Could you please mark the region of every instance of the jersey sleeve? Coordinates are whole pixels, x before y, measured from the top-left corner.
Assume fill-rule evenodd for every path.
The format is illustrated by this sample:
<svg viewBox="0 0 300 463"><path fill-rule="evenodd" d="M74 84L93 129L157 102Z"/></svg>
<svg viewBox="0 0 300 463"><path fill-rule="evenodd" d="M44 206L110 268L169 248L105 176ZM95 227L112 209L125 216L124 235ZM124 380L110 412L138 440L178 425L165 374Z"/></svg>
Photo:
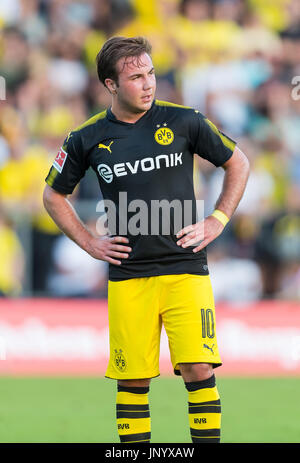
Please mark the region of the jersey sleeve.
<svg viewBox="0 0 300 463"><path fill-rule="evenodd" d="M83 153L81 138L79 132L70 132L64 143L58 152L55 159L45 180L47 184L55 190L63 194L71 194L76 186L84 175L88 167L85 162L84 151Z"/></svg>
<svg viewBox="0 0 300 463"><path fill-rule="evenodd" d="M222 166L232 156L236 143L236 142L222 132L208 119L202 114L199 111L193 110L193 116L190 122L190 140L192 151L212 163L217 167Z"/></svg>

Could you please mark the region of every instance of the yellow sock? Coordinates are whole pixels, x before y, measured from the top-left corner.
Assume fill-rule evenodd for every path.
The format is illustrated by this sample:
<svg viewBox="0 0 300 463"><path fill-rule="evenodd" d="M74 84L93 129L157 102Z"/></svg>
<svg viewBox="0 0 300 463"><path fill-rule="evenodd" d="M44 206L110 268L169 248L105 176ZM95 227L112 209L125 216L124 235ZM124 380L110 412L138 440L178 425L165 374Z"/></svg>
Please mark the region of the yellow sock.
<svg viewBox="0 0 300 463"><path fill-rule="evenodd" d="M151 434L151 421L150 417L148 393L149 393L149 387L124 387L118 385L118 388L116 404L117 422L119 437L121 443L145 443L150 442Z"/></svg>
<svg viewBox="0 0 300 463"><path fill-rule="evenodd" d="M189 418L191 437L193 443L220 443L221 423L221 409L220 398L215 382L215 378L214 374L211 378L201 381L184 383L188 391Z"/></svg>

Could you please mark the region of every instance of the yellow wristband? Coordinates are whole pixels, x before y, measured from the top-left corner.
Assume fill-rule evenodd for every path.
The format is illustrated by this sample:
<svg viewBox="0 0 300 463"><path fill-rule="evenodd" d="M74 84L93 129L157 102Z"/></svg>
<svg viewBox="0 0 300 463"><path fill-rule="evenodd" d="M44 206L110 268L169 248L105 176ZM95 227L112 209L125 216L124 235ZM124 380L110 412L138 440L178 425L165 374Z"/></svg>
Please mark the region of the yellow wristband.
<svg viewBox="0 0 300 463"><path fill-rule="evenodd" d="M211 215L221 222L224 227L225 227L229 220L229 219L226 215L226 214L221 211L217 209L211 214Z"/></svg>

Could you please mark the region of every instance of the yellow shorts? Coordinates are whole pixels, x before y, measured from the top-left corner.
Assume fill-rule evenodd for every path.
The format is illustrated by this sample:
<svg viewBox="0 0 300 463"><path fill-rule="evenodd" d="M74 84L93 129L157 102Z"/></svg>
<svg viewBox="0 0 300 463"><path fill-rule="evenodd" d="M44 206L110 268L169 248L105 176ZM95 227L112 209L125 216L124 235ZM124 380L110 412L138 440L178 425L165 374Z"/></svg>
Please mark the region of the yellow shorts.
<svg viewBox="0 0 300 463"><path fill-rule="evenodd" d="M178 363L196 363L200 362L209 363L216 367L222 365L217 345L214 302L210 279L209 275L202 276L187 274L179 275L168 275L130 279L117 282L108 281L108 303L110 346L110 359L105 376L114 379L135 379L152 378L159 375L159 361L161 328L163 323L168 337L171 360L175 374L180 374Z"/></svg>

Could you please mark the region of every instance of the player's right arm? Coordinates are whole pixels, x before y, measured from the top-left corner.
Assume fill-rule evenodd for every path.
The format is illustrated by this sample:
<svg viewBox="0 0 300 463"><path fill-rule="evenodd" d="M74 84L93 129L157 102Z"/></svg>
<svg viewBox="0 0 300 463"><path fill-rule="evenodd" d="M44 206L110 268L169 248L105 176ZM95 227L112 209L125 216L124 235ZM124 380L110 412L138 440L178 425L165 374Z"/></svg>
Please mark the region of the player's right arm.
<svg viewBox="0 0 300 463"><path fill-rule="evenodd" d="M128 258L131 248L127 246L129 240L125 237L95 236L85 225L80 219L66 195L60 193L56 191L48 185L45 186L43 197L44 205L46 210L63 233L75 242L79 246L94 258L106 261L112 264L119 265L122 263L119 259L124 259Z"/></svg>
<svg viewBox="0 0 300 463"><path fill-rule="evenodd" d="M196 153L211 162L217 167L222 167L225 171L225 175L221 194L216 204L216 210L214 211L218 216L211 214L202 221L189 225L178 232L177 237L178 239L177 244L185 248L190 246L194 246L201 241L201 244L194 247L193 252L199 252L215 239L221 234L226 224L225 220L230 220L242 197L246 186L249 174L249 162L246 156L236 145L236 143L223 133L209 120L196 110L193 114L193 123L190 123L190 130L191 152Z"/></svg>
<svg viewBox="0 0 300 463"><path fill-rule="evenodd" d="M128 242L127 238L118 236L114 237L108 236L94 235L80 219L72 205L68 199L68 195L72 193L75 187L83 176L88 167L84 155L85 151L82 145L82 140L80 134L76 131L69 134L55 159L53 164L46 179L47 184L44 189L43 200L45 208L51 217L63 233L94 258L106 261L115 265L121 265L120 259L127 259L131 248L127 246Z"/></svg>

